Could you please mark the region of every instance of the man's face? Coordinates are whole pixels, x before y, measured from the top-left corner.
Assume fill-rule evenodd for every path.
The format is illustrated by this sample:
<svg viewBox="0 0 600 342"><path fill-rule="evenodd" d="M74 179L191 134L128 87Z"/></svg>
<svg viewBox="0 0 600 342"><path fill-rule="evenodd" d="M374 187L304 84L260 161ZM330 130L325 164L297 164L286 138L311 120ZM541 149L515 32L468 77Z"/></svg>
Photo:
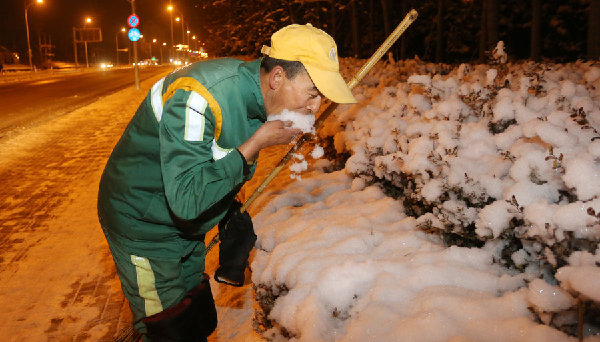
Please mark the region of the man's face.
<svg viewBox="0 0 600 342"><path fill-rule="evenodd" d="M319 110L322 100L322 96L314 84L306 71L301 71L294 78L288 79L285 75L282 79L282 84L274 98L274 102L271 108L270 114L279 114L285 109L305 114L316 114Z"/></svg>

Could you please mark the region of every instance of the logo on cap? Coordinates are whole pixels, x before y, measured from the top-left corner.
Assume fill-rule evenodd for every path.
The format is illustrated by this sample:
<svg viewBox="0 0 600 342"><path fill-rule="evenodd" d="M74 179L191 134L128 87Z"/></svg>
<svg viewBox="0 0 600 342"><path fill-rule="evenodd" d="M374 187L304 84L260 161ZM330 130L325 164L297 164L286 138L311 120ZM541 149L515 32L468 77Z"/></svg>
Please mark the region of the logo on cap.
<svg viewBox="0 0 600 342"><path fill-rule="evenodd" d="M330 52L329 53L329 57L332 61L336 61L336 53L335 48L331 48Z"/></svg>

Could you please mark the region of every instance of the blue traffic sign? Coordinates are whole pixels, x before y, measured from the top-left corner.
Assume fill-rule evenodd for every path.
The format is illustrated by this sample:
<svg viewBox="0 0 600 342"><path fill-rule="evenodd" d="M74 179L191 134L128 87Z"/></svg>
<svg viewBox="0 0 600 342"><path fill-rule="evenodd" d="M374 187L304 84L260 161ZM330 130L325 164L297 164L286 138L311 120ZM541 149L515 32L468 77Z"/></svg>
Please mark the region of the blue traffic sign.
<svg viewBox="0 0 600 342"><path fill-rule="evenodd" d="M139 29L135 28L131 28L128 32L128 36L130 41L134 41L134 42L139 40L141 35Z"/></svg>
<svg viewBox="0 0 600 342"><path fill-rule="evenodd" d="M138 16L136 14L132 14L127 18L127 22L129 26L129 27L134 28L138 26L140 21Z"/></svg>

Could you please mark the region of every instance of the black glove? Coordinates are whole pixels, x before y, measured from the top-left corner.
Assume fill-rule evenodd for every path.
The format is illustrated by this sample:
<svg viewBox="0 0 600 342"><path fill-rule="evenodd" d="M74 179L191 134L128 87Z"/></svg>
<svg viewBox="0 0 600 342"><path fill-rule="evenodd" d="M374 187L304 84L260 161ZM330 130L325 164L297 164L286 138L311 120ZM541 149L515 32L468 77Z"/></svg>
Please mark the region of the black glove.
<svg viewBox="0 0 600 342"><path fill-rule="evenodd" d="M256 241L257 237L254 232L251 218L247 212L240 213L241 203L234 201L228 212L218 225L220 243L219 250L219 267L215 273L215 280L219 282L238 287L243 286L245 278L245 269L248 263L249 255Z"/></svg>

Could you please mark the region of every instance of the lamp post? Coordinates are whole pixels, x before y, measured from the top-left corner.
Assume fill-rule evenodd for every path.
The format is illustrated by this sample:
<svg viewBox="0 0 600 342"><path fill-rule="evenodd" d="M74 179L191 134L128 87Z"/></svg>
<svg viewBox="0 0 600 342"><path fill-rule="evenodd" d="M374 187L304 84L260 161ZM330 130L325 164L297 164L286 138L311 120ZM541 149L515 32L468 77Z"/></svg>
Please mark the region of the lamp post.
<svg viewBox="0 0 600 342"><path fill-rule="evenodd" d="M168 12L169 10L170 20L170 40L169 57L172 58L174 57L173 48L174 44L173 31L173 6L170 4L167 8Z"/></svg>
<svg viewBox="0 0 600 342"><path fill-rule="evenodd" d="M28 21L28 9L35 3L43 3L43 0L37 0L34 2L32 2L25 6L25 15L26 31L27 35L28 53L28 57L29 61L30 69L33 69L32 60L32 52L30 44L30 37Z"/></svg>
<svg viewBox="0 0 600 342"><path fill-rule="evenodd" d="M87 43L87 39L85 39L84 42L85 51L86 63L86 68L89 68L88 52ZM89 17L87 17L85 18L84 27L86 27L86 25L92 22L92 19Z"/></svg>
<svg viewBox="0 0 600 342"><path fill-rule="evenodd" d="M154 57L153 52L154 49L153 46L157 43L157 39L155 38L152 39L152 44L150 44L150 55L151 61Z"/></svg>
<svg viewBox="0 0 600 342"><path fill-rule="evenodd" d="M185 45L185 37L184 20L183 15L184 14L180 13L181 17L182 18L178 17L176 19L177 22L181 22L181 34L182 32L181 39L182 37L181 45Z"/></svg>
<svg viewBox="0 0 600 342"><path fill-rule="evenodd" d="M119 66L119 51L121 51L119 48L119 44L118 37L119 33L117 32L115 36L116 46L116 66ZM124 33L126 30L123 26L120 31ZM123 50L125 50L124 48Z"/></svg>

